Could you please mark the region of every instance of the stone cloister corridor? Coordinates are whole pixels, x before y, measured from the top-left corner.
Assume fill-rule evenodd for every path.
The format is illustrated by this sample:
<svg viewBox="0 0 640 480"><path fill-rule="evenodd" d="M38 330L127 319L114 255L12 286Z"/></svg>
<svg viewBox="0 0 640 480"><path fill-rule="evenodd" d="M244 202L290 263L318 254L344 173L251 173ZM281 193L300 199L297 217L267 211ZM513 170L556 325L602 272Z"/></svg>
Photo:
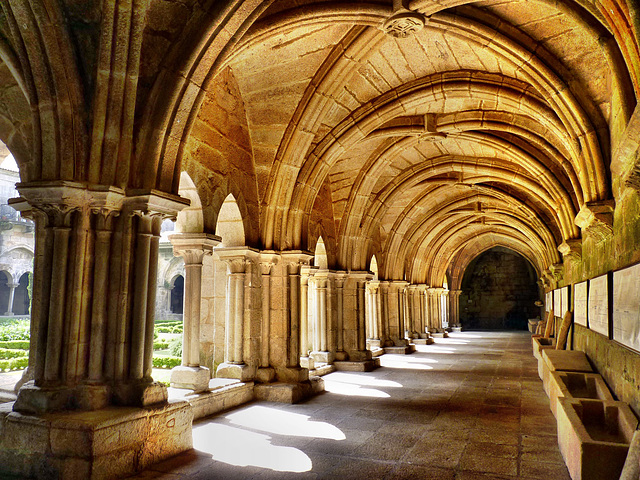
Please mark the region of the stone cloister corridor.
<svg viewBox="0 0 640 480"><path fill-rule="evenodd" d="M257 402L194 423L194 450L159 464L133 478L168 480L188 479L211 480L359 479L500 480L516 479L569 480L568 473L558 450L555 423L532 357L530 335L524 332L456 332L432 345L422 346L412 355L384 355L381 369L370 372L335 372L324 377L326 392L304 403L293 405Z"/></svg>
<svg viewBox="0 0 640 480"><path fill-rule="evenodd" d="M547 463L525 451L530 420L523 407L531 400L534 423L545 415L537 379L528 377L533 360L525 357L525 328L538 322L534 353L548 394L555 376L578 365L589 398L556 395L549 402L559 426L558 442L573 480L603 480L596 465L572 452L578 428L615 443L614 455L626 454L640 414L640 4L636 0L115 0L0 0L0 150L13 156L21 177L9 205L34 226L30 320L25 322L21 366L28 362L9 403L0 404L0 477L109 480L134 475L192 449L198 420L252 402L271 402L278 411L310 410L339 395L322 391L341 375L409 384L422 373L435 375L433 386L390 388L408 403L449 398L424 424L425 434L453 416L464 418L460 442L416 454L420 461L458 454L460 462L443 474L464 475L477 447L471 432L502 408L512 443L487 446L500 460L484 466L511 468L510 475L542 474ZM477 329L492 329L481 345L462 344L479 363L444 355L437 358L446 371L416 369L400 380L386 378L397 355L408 364L448 345ZM160 312L184 317L176 331L167 382L153 376ZM488 392L462 408L457 402L477 375L497 386L516 376L519 406L492 405L512 398ZM347 441L365 441L353 455L381 446L364 426ZM344 397L345 410L358 411L386 398ZM5 338L0 349L2 357L16 356L14 338ZM182 314L169 292L184 281ZM163 268L157 258L170 255Z"/></svg>

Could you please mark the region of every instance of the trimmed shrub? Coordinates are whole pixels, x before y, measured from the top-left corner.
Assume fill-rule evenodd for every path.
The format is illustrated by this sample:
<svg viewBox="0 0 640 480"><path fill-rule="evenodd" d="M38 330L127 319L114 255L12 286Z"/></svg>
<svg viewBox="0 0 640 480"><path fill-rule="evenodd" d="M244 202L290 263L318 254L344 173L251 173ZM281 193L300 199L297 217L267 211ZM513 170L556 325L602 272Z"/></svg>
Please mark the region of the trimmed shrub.
<svg viewBox="0 0 640 480"><path fill-rule="evenodd" d="M10 349L0 348L0 359L10 359L15 358L28 357L29 352L21 349Z"/></svg>
<svg viewBox="0 0 640 480"><path fill-rule="evenodd" d="M180 357L153 357L153 367L156 368L170 369L180 365L182 361Z"/></svg>
<svg viewBox="0 0 640 480"><path fill-rule="evenodd" d="M17 320L12 323L0 326L0 341L29 340L30 336L30 329L29 320Z"/></svg>
<svg viewBox="0 0 640 480"><path fill-rule="evenodd" d="M13 358L5 360L0 360L0 371L8 371L25 369L28 365L28 358L24 357L18 358Z"/></svg>
<svg viewBox="0 0 640 480"><path fill-rule="evenodd" d="M169 347L171 355L177 357L181 357L182 355L182 338L181 337L175 339L170 342Z"/></svg>
<svg viewBox="0 0 640 480"><path fill-rule="evenodd" d="M30 346L30 342L25 340L15 340L11 341L0 341L0 348L13 349L29 350Z"/></svg>
<svg viewBox="0 0 640 480"><path fill-rule="evenodd" d="M169 343L165 342L154 342L153 347L154 350L165 350L169 348Z"/></svg>

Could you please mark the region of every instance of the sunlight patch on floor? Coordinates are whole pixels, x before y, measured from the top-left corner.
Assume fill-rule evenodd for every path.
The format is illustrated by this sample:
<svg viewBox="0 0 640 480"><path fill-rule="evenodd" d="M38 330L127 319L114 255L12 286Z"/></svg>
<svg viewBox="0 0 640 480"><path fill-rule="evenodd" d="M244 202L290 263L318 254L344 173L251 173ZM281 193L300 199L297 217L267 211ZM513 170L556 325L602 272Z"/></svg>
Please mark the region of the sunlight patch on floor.
<svg viewBox="0 0 640 480"><path fill-rule="evenodd" d="M426 364L431 363L438 363L438 361L434 359L395 355L383 355L380 360L381 366L389 368L396 368L420 370L433 370L433 367Z"/></svg>
<svg viewBox="0 0 640 480"><path fill-rule="evenodd" d="M214 423L193 426L193 443L194 449L211 455L214 460L237 466L252 466L282 472L306 472L312 469L312 461L306 454L297 448L272 445L270 436Z"/></svg>
<svg viewBox="0 0 640 480"><path fill-rule="evenodd" d="M276 434L300 437L319 438L338 440L343 440L346 438L344 433L338 428L326 422L311 421L309 416L280 410L263 406L252 406L227 415L225 418L229 420L235 425Z"/></svg>

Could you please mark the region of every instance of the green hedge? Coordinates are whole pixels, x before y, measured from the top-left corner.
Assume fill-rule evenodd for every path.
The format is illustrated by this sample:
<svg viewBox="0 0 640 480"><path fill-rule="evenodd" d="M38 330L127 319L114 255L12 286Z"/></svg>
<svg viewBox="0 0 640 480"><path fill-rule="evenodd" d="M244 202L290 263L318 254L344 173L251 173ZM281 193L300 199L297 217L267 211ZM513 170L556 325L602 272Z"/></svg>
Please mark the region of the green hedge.
<svg viewBox="0 0 640 480"><path fill-rule="evenodd" d="M181 365L181 361L182 361L180 357L153 357L153 368L159 368L170 369L177 366Z"/></svg>
<svg viewBox="0 0 640 480"><path fill-rule="evenodd" d="M0 341L29 340L30 336L30 330L29 321L16 321L15 323L6 325L0 326Z"/></svg>
<svg viewBox="0 0 640 480"><path fill-rule="evenodd" d="M25 369L28 365L29 358L24 357L20 358L15 358L4 360L0 360L0 371L5 371L18 370Z"/></svg>
<svg viewBox="0 0 640 480"><path fill-rule="evenodd" d="M28 357L29 352L25 350L17 349L10 349L0 348L0 359L10 359L15 358Z"/></svg>
<svg viewBox="0 0 640 480"><path fill-rule="evenodd" d="M21 340L14 340L12 341L0 341L0 348L15 349L29 350L30 346L30 342L29 341Z"/></svg>
<svg viewBox="0 0 640 480"><path fill-rule="evenodd" d="M169 348L169 343L165 342L154 342L153 347L154 350L165 350Z"/></svg>
<svg viewBox="0 0 640 480"><path fill-rule="evenodd" d="M182 324L178 324L180 325L170 326L160 326L155 328L155 331L159 333L169 333L176 334L181 333L183 332L183 328Z"/></svg>

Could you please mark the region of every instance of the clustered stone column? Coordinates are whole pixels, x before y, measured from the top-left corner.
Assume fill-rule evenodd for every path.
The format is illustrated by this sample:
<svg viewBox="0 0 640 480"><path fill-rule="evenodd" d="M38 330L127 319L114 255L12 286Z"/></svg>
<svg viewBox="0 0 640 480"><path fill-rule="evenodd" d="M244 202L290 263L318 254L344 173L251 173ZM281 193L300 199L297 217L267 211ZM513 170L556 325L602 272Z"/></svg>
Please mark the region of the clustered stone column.
<svg viewBox="0 0 640 480"><path fill-rule="evenodd" d="M227 264L227 277L225 319L225 348L224 363L220 364L216 372L216 377L231 378L247 381L254 379L257 372L257 365L245 362L244 348L246 339L244 330L245 320L245 280L250 273L251 262L258 260L259 256L256 250L245 247L218 247L214 250L218 258Z"/></svg>
<svg viewBox="0 0 640 480"><path fill-rule="evenodd" d="M95 186L89 189L85 184L52 182L48 184L18 186L21 198L11 204L36 222L36 252L34 262L34 296L32 304L31 364L34 378L21 387L13 409L20 412L39 413L71 408L96 409L112 404L142 406L167 401L166 388L152 381L153 334L159 237L162 219L176 215L186 204L178 198L153 192L129 196L118 188Z"/></svg>
<svg viewBox="0 0 640 480"><path fill-rule="evenodd" d="M449 290L449 318L450 326L456 327L460 325L459 308L459 301L462 290Z"/></svg>
<svg viewBox="0 0 640 480"><path fill-rule="evenodd" d="M366 283L366 329L367 345L368 349L373 350L379 349L381 346L380 332L381 328L381 310L379 300L379 293L380 281L371 281Z"/></svg>
<svg viewBox="0 0 640 480"><path fill-rule="evenodd" d="M173 369L171 373L171 386L177 388L184 388L200 392L208 389L211 373L209 368L200 365L200 323L201 295L203 260L205 255L211 255L214 247L220 243L220 238L210 234L185 233L178 235L168 237L173 246L175 255L183 257L185 266L184 303L182 357L182 365Z"/></svg>

